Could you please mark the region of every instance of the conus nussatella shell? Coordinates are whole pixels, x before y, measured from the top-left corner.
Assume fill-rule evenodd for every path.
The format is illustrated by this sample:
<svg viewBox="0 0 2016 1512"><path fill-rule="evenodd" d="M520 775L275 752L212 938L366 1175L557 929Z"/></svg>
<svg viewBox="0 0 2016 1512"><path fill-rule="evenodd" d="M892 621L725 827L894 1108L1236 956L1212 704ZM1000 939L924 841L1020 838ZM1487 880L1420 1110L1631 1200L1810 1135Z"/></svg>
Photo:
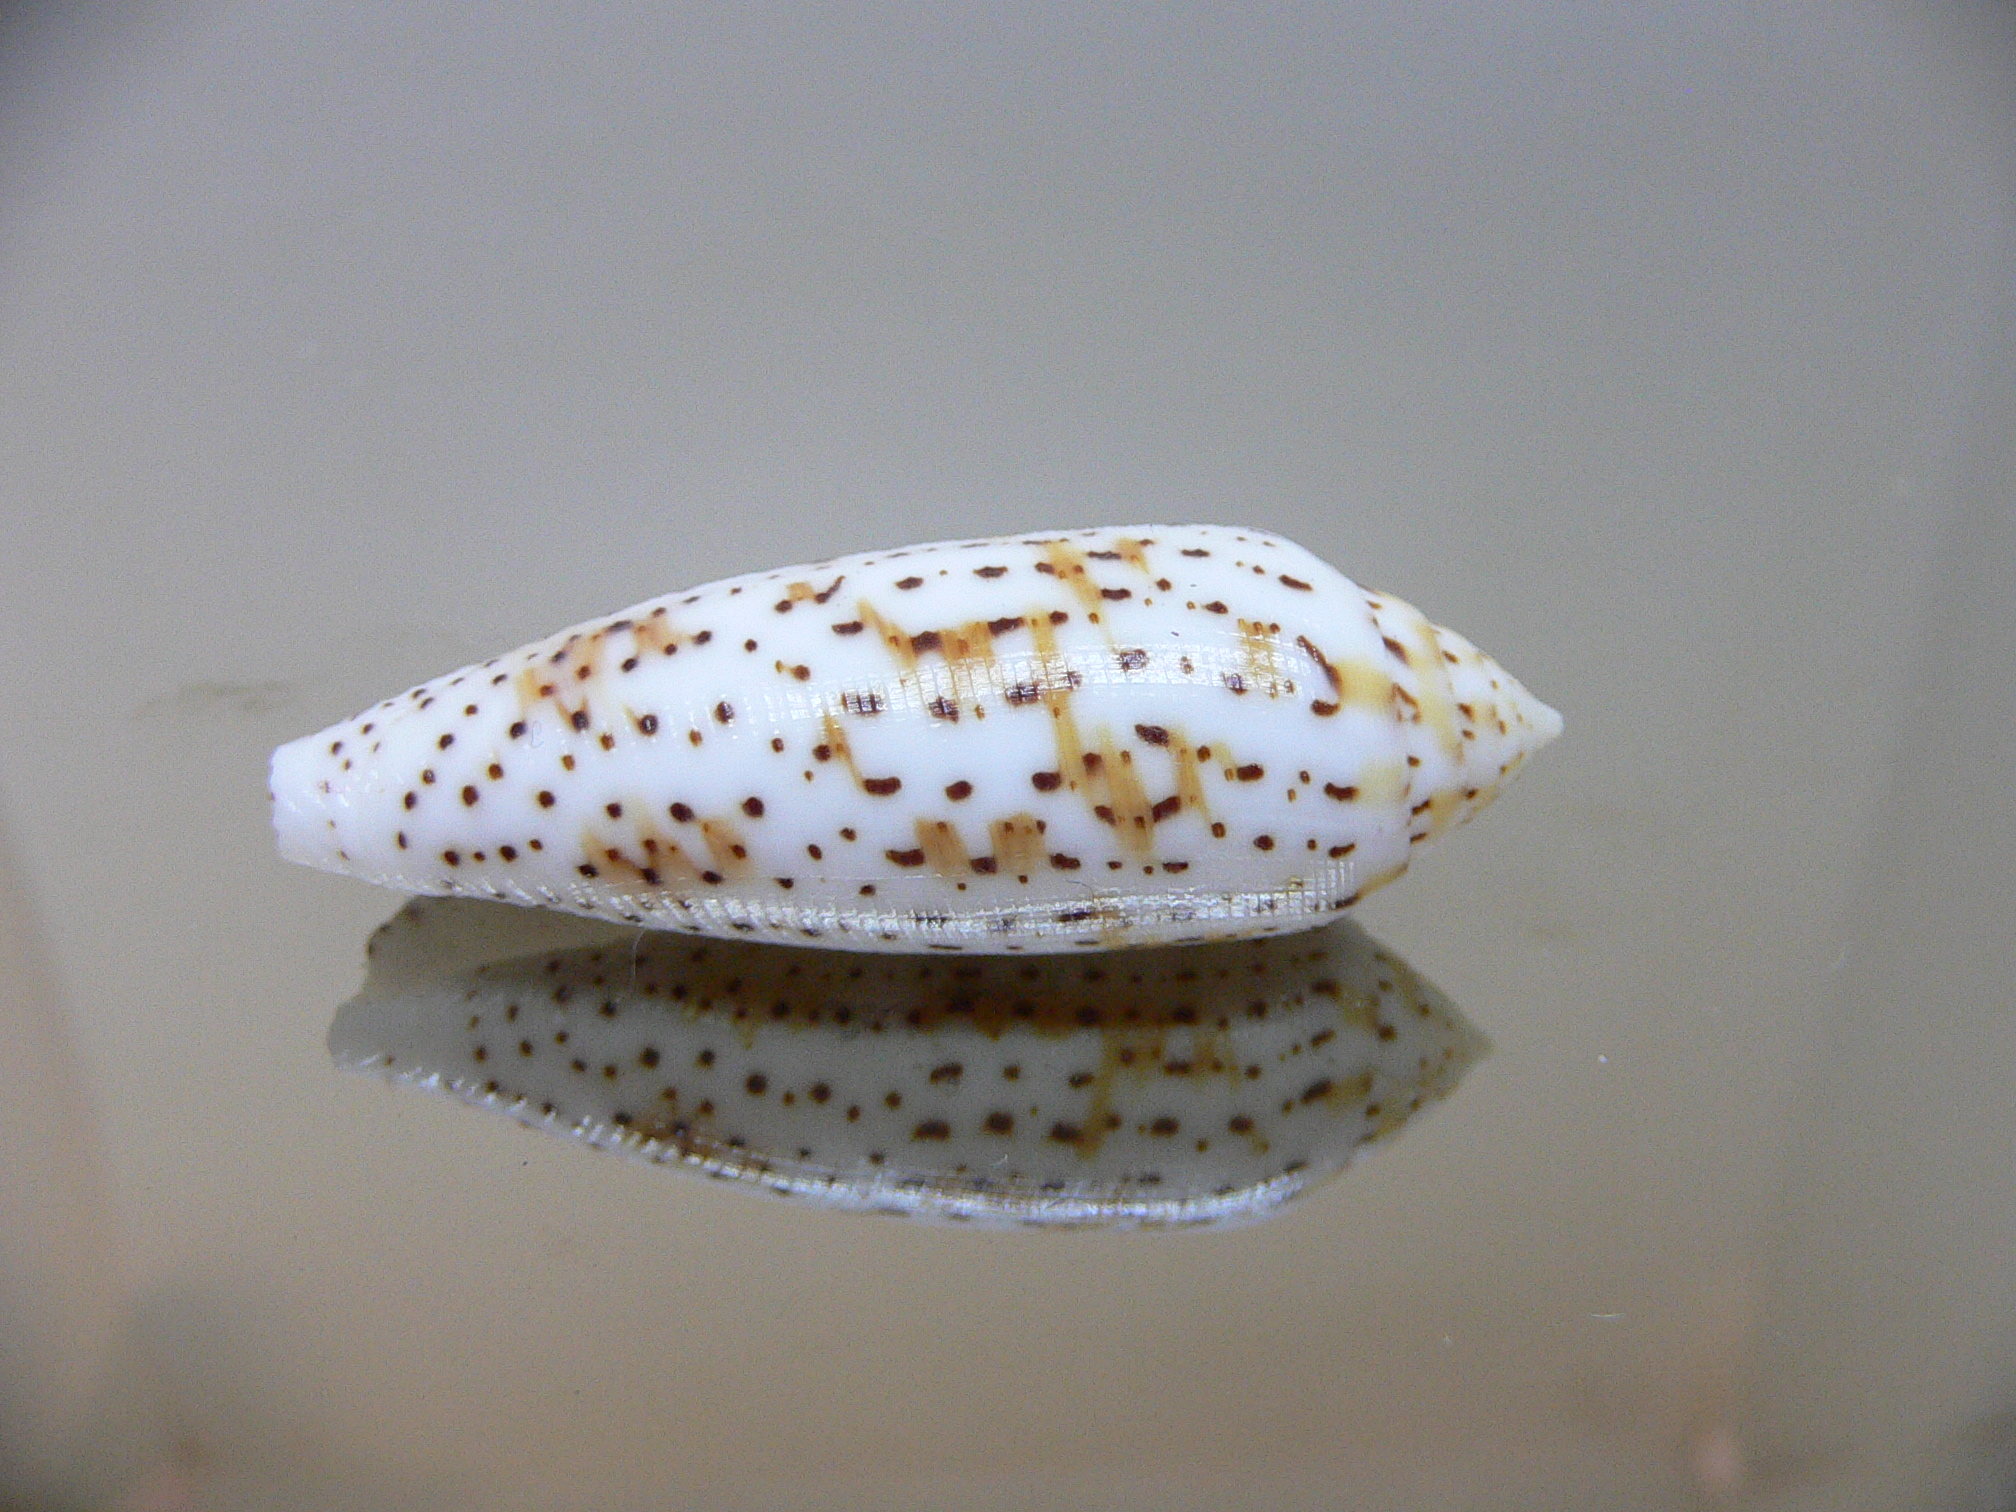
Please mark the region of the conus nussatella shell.
<svg viewBox="0 0 2016 1512"><path fill-rule="evenodd" d="M283 855L414 893L492 898L666 929L858 949L1035 952L1224 939L1318 926L1406 869L1417 847L1485 806L1530 753L1559 733L1560 718L1466 640L1392 596L1363 589L1298 546L1262 531L1210 526L1148 526L925 545L748 575L654 600L426 683L274 754L270 787Z"/></svg>

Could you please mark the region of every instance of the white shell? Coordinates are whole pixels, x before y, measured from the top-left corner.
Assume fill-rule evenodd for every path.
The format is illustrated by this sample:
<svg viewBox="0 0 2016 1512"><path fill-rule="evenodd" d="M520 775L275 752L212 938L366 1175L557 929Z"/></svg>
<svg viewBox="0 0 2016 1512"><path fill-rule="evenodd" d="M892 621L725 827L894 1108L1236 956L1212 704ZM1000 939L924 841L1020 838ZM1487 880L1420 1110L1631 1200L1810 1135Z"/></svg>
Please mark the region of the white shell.
<svg viewBox="0 0 2016 1512"><path fill-rule="evenodd" d="M1265 1217L1452 1089L1487 1044L1440 993L1348 922L1288 937L1068 960L863 956L632 932L601 944L501 960L489 904L415 901L379 932L365 991L339 1011L328 1038L338 1065L451 1094L568 1138L824 1206L984 1224L1132 1226L1235 1223ZM488 964L470 965L466 935L490 933ZM435 971L411 969L430 954L463 958Z"/></svg>
<svg viewBox="0 0 2016 1512"><path fill-rule="evenodd" d="M1314 927L1405 870L1415 846L1481 809L1561 719L1467 641L1395 598L1362 589L1299 547L1262 532L1210 526L1149 526L913 547L746 576L651 601L433 681L275 753L270 784L283 856L417 893L482 896L663 928L865 949L1013 952L1196 941Z"/></svg>

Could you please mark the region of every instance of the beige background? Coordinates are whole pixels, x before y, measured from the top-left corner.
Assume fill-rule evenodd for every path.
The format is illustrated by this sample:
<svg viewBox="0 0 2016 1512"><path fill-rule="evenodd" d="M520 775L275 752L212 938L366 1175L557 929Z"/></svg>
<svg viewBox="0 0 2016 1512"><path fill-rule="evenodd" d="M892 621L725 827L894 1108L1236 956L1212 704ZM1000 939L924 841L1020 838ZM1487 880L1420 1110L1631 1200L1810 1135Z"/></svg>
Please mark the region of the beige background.
<svg viewBox="0 0 2016 1512"><path fill-rule="evenodd" d="M0 1496L145 1507L1526 1507L2007 1508L2016 1498L2016 1023L2011 1011L2016 495L2012 27L1995 8L1774 4L1733 8L879 9L178 7L11 15L0 46ZM1568 731L1499 806L1361 912L1499 1045L1448 1106L1271 1226L1219 1235L970 1235L772 1206L333 1072L321 1037L392 897L277 862L263 812L268 749L424 677L646 595L733 572L917 539L1091 523L1196 519L1270 526L1470 635L1567 714Z"/></svg>

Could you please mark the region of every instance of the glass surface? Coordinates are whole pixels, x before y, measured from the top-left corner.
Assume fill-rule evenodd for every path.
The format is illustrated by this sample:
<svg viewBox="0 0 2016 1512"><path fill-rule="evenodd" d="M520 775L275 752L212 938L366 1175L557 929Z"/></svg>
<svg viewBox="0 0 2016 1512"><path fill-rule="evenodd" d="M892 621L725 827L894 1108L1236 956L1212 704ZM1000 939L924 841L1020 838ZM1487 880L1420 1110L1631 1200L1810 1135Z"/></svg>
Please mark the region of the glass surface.
<svg viewBox="0 0 2016 1512"><path fill-rule="evenodd" d="M338 9L192 6L16 14L0 34L0 1501L151 1509L258 1507L2006 1508L2016 1504L2016 1019L2011 1010L2016 610L2016 115L2009 16L1995 7L1362 8L1279 11ZM1496 1047L1403 1133L1261 1224L1193 1232L977 1232L779 1202L595 1150L333 1064L325 1040L398 896L279 861L266 812L269 751L426 678L676 586L909 541L1154 520L1265 526L1465 633L1565 715L1566 729L1498 803L1353 913Z"/></svg>

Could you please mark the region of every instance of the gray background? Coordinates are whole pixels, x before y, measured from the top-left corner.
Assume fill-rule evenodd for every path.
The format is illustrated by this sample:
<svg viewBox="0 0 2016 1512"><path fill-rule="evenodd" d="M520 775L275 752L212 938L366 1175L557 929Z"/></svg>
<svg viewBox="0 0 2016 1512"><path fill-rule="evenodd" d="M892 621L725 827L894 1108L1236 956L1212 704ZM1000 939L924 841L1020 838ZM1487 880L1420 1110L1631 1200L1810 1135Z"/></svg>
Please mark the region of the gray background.
<svg viewBox="0 0 2016 1512"><path fill-rule="evenodd" d="M1204 8L184 7L11 13L0 40L0 1490L129 1506L922 1507L1997 1507L2016 1500L2016 1026L2010 981L2016 421L2011 23L1992 7L1773 5ZM1498 1042L1451 1104L1271 1226L1220 1235L969 1235L767 1205L333 1072L321 1039L393 897L277 862L264 815L266 752L415 681L645 596L729 573L915 540L1068 525L1190 520L1265 525L1468 634L1567 715L1567 733L1499 804L1359 913Z"/></svg>

